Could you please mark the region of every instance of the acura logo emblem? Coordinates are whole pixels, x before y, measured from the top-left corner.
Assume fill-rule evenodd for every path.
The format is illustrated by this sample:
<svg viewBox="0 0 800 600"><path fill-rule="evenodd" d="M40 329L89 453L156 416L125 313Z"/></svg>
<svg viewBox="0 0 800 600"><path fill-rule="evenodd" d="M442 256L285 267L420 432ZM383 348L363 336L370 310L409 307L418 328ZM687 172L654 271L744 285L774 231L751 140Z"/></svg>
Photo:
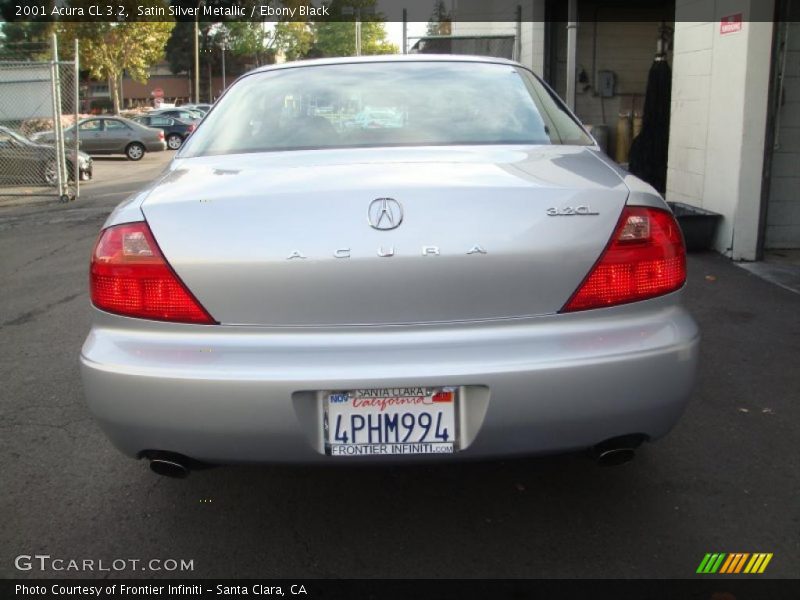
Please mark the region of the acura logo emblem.
<svg viewBox="0 0 800 600"><path fill-rule="evenodd" d="M391 198L377 198L370 203L368 210L368 221L371 227L380 230L390 230L396 228L402 223L403 217L403 209L399 202Z"/></svg>

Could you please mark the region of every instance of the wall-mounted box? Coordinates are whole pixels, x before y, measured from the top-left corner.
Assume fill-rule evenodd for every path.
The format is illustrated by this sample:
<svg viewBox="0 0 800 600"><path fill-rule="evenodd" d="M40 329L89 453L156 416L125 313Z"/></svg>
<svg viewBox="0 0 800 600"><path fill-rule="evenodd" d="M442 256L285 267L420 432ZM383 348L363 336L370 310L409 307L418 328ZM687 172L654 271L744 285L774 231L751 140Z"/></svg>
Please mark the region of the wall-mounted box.
<svg viewBox="0 0 800 600"><path fill-rule="evenodd" d="M608 98L612 97L616 95L616 76L615 72L608 70L600 70L597 74L597 92L601 97Z"/></svg>

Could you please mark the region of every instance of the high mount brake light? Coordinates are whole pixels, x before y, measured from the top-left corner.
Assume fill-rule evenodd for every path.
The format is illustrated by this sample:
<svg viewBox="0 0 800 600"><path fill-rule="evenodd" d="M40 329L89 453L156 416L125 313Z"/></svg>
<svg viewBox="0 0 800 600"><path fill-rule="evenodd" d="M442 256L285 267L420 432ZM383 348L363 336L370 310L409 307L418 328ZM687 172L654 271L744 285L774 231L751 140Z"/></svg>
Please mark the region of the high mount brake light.
<svg viewBox="0 0 800 600"><path fill-rule="evenodd" d="M664 210L646 207L625 207L609 244L599 260L561 311L569 312L613 306L651 298L672 292L682 287L686 278L685 252L682 235L678 225L672 214Z"/></svg>
<svg viewBox="0 0 800 600"><path fill-rule="evenodd" d="M137 222L110 227L102 232L95 246L91 261L90 274L91 300L96 307L105 311L131 317L174 322L205 324L216 324L211 317L183 284L164 258L146 222Z"/></svg>

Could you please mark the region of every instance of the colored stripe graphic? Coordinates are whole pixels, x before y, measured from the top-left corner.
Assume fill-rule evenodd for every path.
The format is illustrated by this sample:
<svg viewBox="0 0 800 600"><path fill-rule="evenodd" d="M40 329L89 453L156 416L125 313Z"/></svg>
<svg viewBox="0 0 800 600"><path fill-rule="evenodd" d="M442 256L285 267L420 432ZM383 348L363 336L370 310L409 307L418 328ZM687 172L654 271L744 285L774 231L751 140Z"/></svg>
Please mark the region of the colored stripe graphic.
<svg viewBox="0 0 800 600"><path fill-rule="evenodd" d="M749 557L749 553L737 553L733 555L734 559L731 563L727 571L720 571L723 573L731 574L735 573L739 573L743 567L746 560Z"/></svg>
<svg viewBox="0 0 800 600"><path fill-rule="evenodd" d="M773 556L772 552L768 554L766 554L763 562L762 562L758 571L758 573L763 573L765 570L768 564L771 560Z"/></svg>
<svg viewBox="0 0 800 600"><path fill-rule="evenodd" d="M744 553L741 558L736 567L735 573L740 573L747 559L749 558L750 554L748 553Z"/></svg>
<svg viewBox="0 0 800 600"><path fill-rule="evenodd" d="M731 567L732 563L734 563L737 556L736 554L729 554L727 558L723 564L719 572L722 573L727 573Z"/></svg>
<svg viewBox="0 0 800 600"><path fill-rule="evenodd" d="M725 553L708 553L701 562L696 572L705 574L716 573L726 555Z"/></svg>
<svg viewBox="0 0 800 600"><path fill-rule="evenodd" d="M697 569L696 573L706 573L705 569L707 565L710 560L711 554L706 553L704 557L699 566Z"/></svg>
<svg viewBox="0 0 800 600"><path fill-rule="evenodd" d="M757 553L753 554L748 564L745 568L744 573L752 573L757 572L757 570L763 560L764 556L765 555Z"/></svg>
<svg viewBox="0 0 800 600"><path fill-rule="evenodd" d="M729 555L731 560L727 568L720 571L722 573L728 574L729 573L733 573L742 555L738 553L733 553Z"/></svg>
<svg viewBox="0 0 800 600"><path fill-rule="evenodd" d="M773 557L773 553L706 553L696 572L700 574L738 574L742 573L751 574L764 573L766 567Z"/></svg>
<svg viewBox="0 0 800 600"><path fill-rule="evenodd" d="M721 565L726 555L725 553L721 553L711 567L710 573L716 573Z"/></svg>

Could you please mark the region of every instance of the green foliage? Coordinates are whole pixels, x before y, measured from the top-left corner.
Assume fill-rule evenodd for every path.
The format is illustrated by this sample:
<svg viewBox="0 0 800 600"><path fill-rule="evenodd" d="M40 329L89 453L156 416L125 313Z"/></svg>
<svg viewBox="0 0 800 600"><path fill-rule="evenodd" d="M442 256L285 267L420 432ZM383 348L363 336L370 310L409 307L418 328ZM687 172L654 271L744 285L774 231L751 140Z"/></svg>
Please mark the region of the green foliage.
<svg viewBox="0 0 800 600"><path fill-rule="evenodd" d="M243 60L243 61L260 65L268 61L269 52L267 48L270 36L263 23L258 21L232 21L223 23L228 34L226 47L230 54ZM260 0L238 0L237 4L246 10L249 15L252 6L261 4ZM219 48L223 43L223 36L220 29L215 35L215 43Z"/></svg>
<svg viewBox="0 0 800 600"><path fill-rule="evenodd" d="M397 53L400 49L387 41L383 17L375 12L376 0L334 0L330 6L331 20L323 22L309 22L280 20L271 27L257 21L230 21L223 23L228 31L227 47L230 58L238 59L240 65L259 65L273 62L276 52L282 52L286 60L295 60L315 56L343 56L355 54L355 11L360 8L362 23L362 54L380 54ZM173 73L191 72L193 68L193 42L194 22L188 21L176 24L166 48L166 55ZM212 71L219 72L219 52L203 52L213 47L220 47L219 28L216 24L200 22L199 26L201 34L201 60L205 66L210 59ZM273 0L274 4L297 9L304 5L309 6L315 3L308 0ZM240 4L246 8L262 0L240 0Z"/></svg>
<svg viewBox="0 0 800 600"><path fill-rule="evenodd" d="M193 62L193 46L194 22L188 21L180 21L175 24L165 48L165 54L171 70L173 74L177 74L191 71Z"/></svg>
<svg viewBox="0 0 800 600"><path fill-rule="evenodd" d="M296 60L305 57L312 47L314 43L314 32L308 23L285 21L276 23L272 37L272 47L283 52L287 61Z"/></svg>
<svg viewBox="0 0 800 600"><path fill-rule="evenodd" d="M330 57L355 55L356 47L355 43L356 27L354 22L340 21L327 21L314 23L314 31L316 35L315 47L321 56ZM366 21L361 24L362 55L391 54L398 53L398 47L387 41L385 27L382 22Z"/></svg>
<svg viewBox="0 0 800 600"><path fill-rule="evenodd" d="M430 36L445 35L450 35L452 30L451 26L452 22L451 16L446 7L445 0L435 0L432 13L427 25L426 34Z"/></svg>
<svg viewBox="0 0 800 600"><path fill-rule="evenodd" d="M375 11L376 0L337 0L330 5L331 20L315 22L312 28L315 36L314 55L330 57L354 55L356 50L356 30L355 19L360 16L361 24L361 54L367 55L399 53L398 47L387 40L383 16Z"/></svg>
<svg viewBox="0 0 800 600"><path fill-rule="evenodd" d="M5 22L1 24L0 35L0 60L7 60L11 61L18 60L46 60L50 58L50 37L54 29L54 23L45 21L22 21L18 22Z"/></svg>
<svg viewBox="0 0 800 600"><path fill-rule="evenodd" d="M305 57L313 45L314 41L314 34L310 23L301 21L292 21L281 18L274 26L273 30L268 36L268 47L275 52L282 52L286 60L297 60ZM280 3L283 7L298 10L303 6L310 6L314 4L307 0L282 0Z"/></svg>
<svg viewBox="0 0 800 600"><path fill-rule="evenodd" d="M267 36L266 32L261 22L240 21L225 24L228 32L227 48L232 54L240 56L258 56L263 54L265 48Z"/></svg>
<svg viewBox="0 0 800 600"><path fill-rule="evenodd" d="M108 81L115 113L119 113L120 107L118 82L124 70L134 79L144 83L149 77L149 68L163 59L165 46L175 23L170 21L156 20L161 18L136 17L136 6L165 6L160 0L119 0L119 4L127 8L131 19L124 22L62 22L58 25L63 53L67 57L71 54L73 38L79 39L81 67L88 70L92 78ZM94 0L72 0L72 6L83 5L88 9Z"/></svg>

